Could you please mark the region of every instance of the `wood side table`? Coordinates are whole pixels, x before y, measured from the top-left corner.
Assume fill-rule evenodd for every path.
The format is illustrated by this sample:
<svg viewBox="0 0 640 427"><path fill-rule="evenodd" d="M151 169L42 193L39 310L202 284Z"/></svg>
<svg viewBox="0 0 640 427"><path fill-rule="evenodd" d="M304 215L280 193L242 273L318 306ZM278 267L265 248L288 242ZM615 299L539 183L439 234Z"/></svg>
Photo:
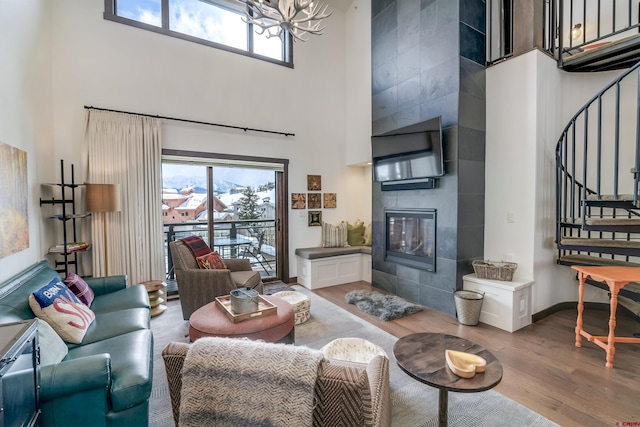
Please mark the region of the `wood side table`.
<svg viewBox="0 0 640 427"><path fill-rule="evenodd" d="M148 292L151 310L151 317L157 316L163 313L168 307L164 304L165 300L161 297L165 294L166 285L164 282L157 280L151 280L153 281L142 282Z"/></svg>
<svg viewBox="0 0 640 427"><path fill-rule="evenodd" d="M577 311L577 318L575 331L576 335L575 347L581 347L583 336L606 351L606 361L605 366L608 368L613 368L613 361L615 353L615 342L630 343L640 343L640 338L624 337L615 337L616 315L619 291L626 285L631 282L640 282L640 267L602 266L581 266L575 265L571 267L578 271L579 289L579 297ZM610 315L608 325L609 329L608 336L594 336L583 330L584 292L584 285L589 276L595 281L604 282L609 286L610 292Z"/></svg>
<svg viewBox="0 0 640 427"><path fill-rule="evenodd" d="M448 422L448 391L467 393L486 391L494 387L501 381L503 373L502 365L492 353L480 346L470 341L456 336L439 333L416 333L400 338L394 345L393 352L399 367L412 378L439 389L439 426L444 427ZM467 379L459 377L450 370L446 362L445 353L447 349L475 354L485 359L487 363L484 373L476 373L474 377Z"/></svg>

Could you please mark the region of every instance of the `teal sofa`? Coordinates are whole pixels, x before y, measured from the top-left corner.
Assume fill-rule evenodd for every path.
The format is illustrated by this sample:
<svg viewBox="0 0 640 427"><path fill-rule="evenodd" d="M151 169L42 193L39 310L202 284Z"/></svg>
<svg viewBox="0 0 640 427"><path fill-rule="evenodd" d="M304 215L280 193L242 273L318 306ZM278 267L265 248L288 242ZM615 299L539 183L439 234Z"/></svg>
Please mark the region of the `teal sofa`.
<svg viewBox="0 0 640 427"><path fill-rule="evenodd" d="M127 286L127 276L112 276L103 278L89 278L85 279L96 295L91 307L96 316L80 344L67 343L68 353L60 363L40 366L41 388L40 392L42 413L41 426L148 426L149 397L151 393L153 373L153 337L150 327L150 311L148 295L143 284ZM0 284L0 324L35 318L28 302L29 294L48 284L52 279L61 277L45 260L28 268ZM48 349L40 347L40 352L44 353Z"/></svg>

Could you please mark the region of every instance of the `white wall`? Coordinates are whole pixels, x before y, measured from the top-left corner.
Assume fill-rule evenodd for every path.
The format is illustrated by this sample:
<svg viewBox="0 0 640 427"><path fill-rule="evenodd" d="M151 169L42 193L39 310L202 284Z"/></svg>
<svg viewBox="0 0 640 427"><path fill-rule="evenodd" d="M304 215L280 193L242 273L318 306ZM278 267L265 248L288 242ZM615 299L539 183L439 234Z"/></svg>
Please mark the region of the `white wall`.
<svg viewBox="0 0 640 427"><path fill-rule="evenodd" d="M6 257L0 260L0 281L41 260L46 247L41 242L40 234L43 223L38 203L40 194L40 181L54 169L55 165L39 159L50 158L51 148L51 126L50 33L49 17L50 5L47 0L3 1L0 5L0 142L19 148L27 153L28 179L28 194L23 195L30 200L28 213L29 225L29 248ZM2 197L2 187L0 182L0 197Z"/></svg>
<svg viewBox="0 0 640 427"><path fill-rule="evenodd" d="M533 313L537 312L560 302L577 300L577 283L573 269L555 264L555 148L562 129L580 107L620 73L616 72L582 74L565 72L558 69L554 60L539 51L533 51L487 69L487 125L485 229L485 257L494 260L513 260L519 264L515 276L520 280L533 280ZM593 287L586 287L585 299L592 301L606 301L606 293ZM506 222L508 212L514 213L515 223Z"/></svg>
<svg viewBox="0 0 640 427"><path fill-rule="evenodd" d="M361 218L370 219L370 174L365 167L347 167L346 107L347 59L345 44L345 13L337 9L329 19L324 34L294 46L294 69L288 68L104 20L103 0L51 0L46 2L12 2L16 10L10 10L2 1L4 40L21 40L21 49L3 48L2 66L21 67L13 74L20 75L32 70L32 64L25 64L33 50L34 39L50 28L50 42L37 45L38 49L51 50L39 72L53 85L47 103L34 103L26 107L43 106L51 116L47 127L35 127L30 117L16 113L24 133L39 132L46 136L38 145L33 135L25 135L17 146L33 151L38 147L38 158L43 167L34 183L57 181L59 177L59 160L76 165L76 182L83 182L86 168L86 154L83 144L85 105L128 111L295 133L295 138L229 130L167 121L163 126L164 147L168 148L282 158L290 159L289 192L306 192L306 174L322 175L322 191L338 193L337 209L323 209L324 220L331 222ZM295 247L314 246L320 242L320 227L307 227L307 215L291 210L290 215L290 258L294 260ZM357 126L350 126L350 140L369 140L370 122L360 130L363 119L359 117ZM29 5L47 5L50 10L50 21L30 10ZM11 105L27 102L30 98L24 93L11 93ZM25 12L31 21L22 23L13 16ZM364 7L356 20L371 20ZM363 104L370 114L370 95L368 91ZM351 99L352 105L357 105L361 92L356 92ZM295 262L291 262L290 276L296 276ZM360 61L362 56L349 56L350 61ZM34 261L41 257L39 253L29 256ZM54 237L44 236L47 246ZM16 138L7 134L5 142ZM36 25L37 18L43 19L42 25ZM13 79L14 86L25 87ZM32 196L37 201L39 188Z"/></svg>

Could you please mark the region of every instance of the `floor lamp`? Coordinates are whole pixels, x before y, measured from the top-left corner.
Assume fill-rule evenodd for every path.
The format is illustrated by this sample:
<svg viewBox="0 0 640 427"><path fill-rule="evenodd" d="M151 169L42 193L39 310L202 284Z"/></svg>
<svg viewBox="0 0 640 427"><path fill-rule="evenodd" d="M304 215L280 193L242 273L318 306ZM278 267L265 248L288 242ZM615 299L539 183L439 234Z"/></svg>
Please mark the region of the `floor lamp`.
<svg viewBox="0 0 640 427"><path fill-rule="evenodd" d="M106 216L108 212L116 212L121 210L120 197L120 186L117 184L86 184L86 190L87 212L103 214L103 233L105 257L105 276L108 276L108 256L107 233L107 220Z"/></svg>

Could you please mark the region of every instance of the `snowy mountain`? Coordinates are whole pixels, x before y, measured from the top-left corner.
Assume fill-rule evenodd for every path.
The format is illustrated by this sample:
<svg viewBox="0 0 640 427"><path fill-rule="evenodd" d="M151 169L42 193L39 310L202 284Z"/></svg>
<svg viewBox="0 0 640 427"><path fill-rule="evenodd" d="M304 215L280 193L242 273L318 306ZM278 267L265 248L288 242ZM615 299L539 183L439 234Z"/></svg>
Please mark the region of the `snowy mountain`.
<svg viewBox="0 0 640 427"><path fill-rule="evenodd" d="M184 188L194 187L195 188L207 188L207 182L206 177L198 177L182 175L177 175L163 179L163 188L174 189L180 190ZM214 180L214 192L220 194L228 193L231 189L240 188L244 188L241 185L224 180Z"/></svg>

